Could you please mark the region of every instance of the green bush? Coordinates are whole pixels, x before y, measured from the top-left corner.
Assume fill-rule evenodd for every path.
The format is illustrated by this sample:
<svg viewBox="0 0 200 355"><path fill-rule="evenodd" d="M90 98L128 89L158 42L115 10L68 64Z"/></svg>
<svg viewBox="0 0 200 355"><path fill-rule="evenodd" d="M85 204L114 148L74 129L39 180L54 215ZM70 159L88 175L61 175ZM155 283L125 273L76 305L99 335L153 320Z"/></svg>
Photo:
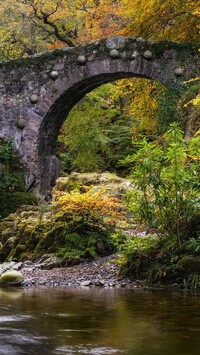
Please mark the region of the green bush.
<svg viewBox="0 0 200 355"><path fill-rule="evenodd" d="M200 287L197 283L197 280L200 280L200 269L199 246L199 241L198 237L195 241L193 239L189 239L183 242L181 248L176 242L176 238L172 239L166 238L154 238L150 235L144 237L138 236L128 237L121 246L121 250L124 262L121 266L121 272L134 279L146 280L145 281L148 285L156 283L168 284L177 283L184 288L195 288Z"/></svg>
<svg viewBox="0 0 200 355"><path fill-rule="evenodd" d="M0 199L1 203L0 208L0 219L4 218L10 214L15 212L21 205L33 204L37 204L37 199L29 194L25 192L25 186L24 173L22 168L13 150L13 144L11 140L7 142L0 141Z"/></svg>
<svg viewBox="0 0 200 355"><path fill-rule="evenodd" d="M199 159L200 147L200 136L198 135L187 142L184 139L181 131L175 122L164 136L155 142L148 143L145 139L140 144L140 148L134 156L130 156L126 159L133 164L133 174L132 172L133 184L137 187L129 195L129 206L132 212L137 216L138 222L145 223L149 228L154 228L161 237L165 236L171 238L176 237L180 246L183 239L189 238L192 230L193 237L198 237L200 225L199 221L200 217L199 211L200 199L200 163Z"/></svg>
<svg viewBox="0 0 200 355"><path fill-rule="evenodd" d="M200 244L200 214L199 210L200 202L200 162L199 158L200 148L200 137L198 133L191 140L185 141L181 131L175 122L168 132L163 135L159 140L149 143L144 139L140 144L140 148L136 154L127 158L128 162L133 164L133 169L132 176L135 189L129 194L128 198L129 206L138 223L143 223L149 229L157 233L157 237L153 238L152 236L127 238L123 245L121 245L121 250L125 257L125 262L123 266L122 271L131 276L147 280L149 283L160 282L164 283L173 282L177 282L184 287L188 287L195 288L200 286L200 260L199 256Z"/></svg>
<svg viewBox="0 0 200 355"><path fill-rule="evenodd" d="M11 191L12 191L18 187L19 184L21 188L22 172L22 170L15 155L13 151L12 142L11 140L7 142L4 142L0 141L0 190Z"/></svg>
<svg viewBox="0 0 200 355"><path fill-rule="evenodd" d="M113 84L107 84L95 89L76 105L71 111L61 130L58 140L58 153L62 163L64 172L69 173L73 171L86 172L111 171L124 175L124 171L128 167L120 162L132 149L132 133L133 122L130 116L121 106L121 97Z"/></svg>

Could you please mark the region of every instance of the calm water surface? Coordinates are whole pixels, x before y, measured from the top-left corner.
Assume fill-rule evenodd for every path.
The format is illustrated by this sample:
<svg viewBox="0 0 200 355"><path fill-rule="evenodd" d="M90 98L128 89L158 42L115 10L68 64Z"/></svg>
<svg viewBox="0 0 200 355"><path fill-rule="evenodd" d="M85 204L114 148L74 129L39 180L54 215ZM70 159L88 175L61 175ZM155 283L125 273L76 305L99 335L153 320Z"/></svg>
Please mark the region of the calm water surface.
<svg viewBox="0 0 200 355"><path fill-rule="evenodd" d="M113 354L144 355L200 355L200 295L194 295L175 292L142 291L121 289L59 288L1 289L0 294L0 354L7 355L40 354L44 355L53 354L86 354L101 355Z"/></svg>

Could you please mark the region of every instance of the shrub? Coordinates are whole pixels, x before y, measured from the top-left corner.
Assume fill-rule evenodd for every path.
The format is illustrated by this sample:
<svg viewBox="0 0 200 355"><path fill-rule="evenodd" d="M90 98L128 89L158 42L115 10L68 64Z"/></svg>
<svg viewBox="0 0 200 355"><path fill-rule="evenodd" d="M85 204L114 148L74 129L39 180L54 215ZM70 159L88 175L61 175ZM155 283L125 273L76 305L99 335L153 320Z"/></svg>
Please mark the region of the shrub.
<svg viewBox="0 0 200 355"><path fill-rule="evenodd" d="M164 134L162 138L154 142L149 143L144 139L140 145L140 149L135 155L127 158L128 161L134 164L132 175L133 182L137 188L130 193L129 198L129 206L132 212L134 212L140 222L144 222L151 228L155 228L160 236L175 237L181 246L181 240L190 237L191 227L193 228L193 237L197 237L199 230L199 212L200 196L199 192L200 184L200 162L199 158L200 146L200 137L198 134L187 143L184 139L182 133L178 126L174 122L168 132Z"/></svg>
<svg viewBox="0 0 200 355"><path fill-rule="evenodd" d="M93 188L89 188L85 193L81 193L78 191L74 190L68 193L61 191L56 191L54 196L53 207L54 212L57 216L61 216L65 215L67 219L69 219L76 222L85 223L95 226L104 226L104 225L112 227L116 226L118 222L124 220L123 215L123 207L122 203L118 198L106 195L105 195L103 191L94 192Z"/></svg>
<svg viewBox="0 0 200 355"><path fill-rule="evenodd" d="M124 214L122 202L118 199L104 194L103 191L94 192L92 188L91 188L84 193L74 190L69 193L60 191L56 191L54 196L53 207L54 216L57 221L59 220L66 221L67 225L65 233L66 237L65 236L66 243L64 247L59 249L58 254L67 260L72 262L79 261L85 258L93 258L97 255L104 255L111 252L113 250L113 246L111 236L112 232L124 222Z"/></svg>

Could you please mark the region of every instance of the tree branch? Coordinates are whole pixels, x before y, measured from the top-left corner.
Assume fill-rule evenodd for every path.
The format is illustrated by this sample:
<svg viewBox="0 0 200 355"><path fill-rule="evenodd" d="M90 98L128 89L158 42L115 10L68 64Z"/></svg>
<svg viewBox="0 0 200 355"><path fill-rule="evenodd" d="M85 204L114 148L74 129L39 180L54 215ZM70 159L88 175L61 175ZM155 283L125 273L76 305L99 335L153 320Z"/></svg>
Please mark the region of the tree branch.
<svg viewBox="0 0 200 355"><path fill-rule="evenodd" d="M68 31L63 27L61 28L65 30L65 34L60 33L59 29L56 23L51 20L50 17L51 15L55 14L62 3L62 0L58 0L54 9L48 13L44 12L42 9L37 7L34 1L35 0L17 0L18 2L32 7L33 13L34 17L35 15L35 19L37 19L42 22L43 22L44 25L50 26L53 31L50 31L45 27L40 24L36 21L35 20L35 24L44 30L50 35L54 35L58 40L65 43L70 47L74 47L74 44L71 38L75 38L73 31Z"/></svg>

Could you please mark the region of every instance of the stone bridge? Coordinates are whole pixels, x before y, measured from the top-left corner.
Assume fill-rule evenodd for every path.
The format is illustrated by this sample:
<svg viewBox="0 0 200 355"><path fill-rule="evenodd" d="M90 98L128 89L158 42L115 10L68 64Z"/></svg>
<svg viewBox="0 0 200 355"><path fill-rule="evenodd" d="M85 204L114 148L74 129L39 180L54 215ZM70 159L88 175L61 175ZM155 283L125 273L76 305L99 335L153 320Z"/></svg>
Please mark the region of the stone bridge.
<svg viewBox="0 0 200 355"><path fill-rule="evenodd" d="M119 36L72 48L66 48L43 54L6 62L0 62L0 138L4 140L13 139L15 149L26 170L26 182L27 190L44 195L49 192L60 172L59 162L55 155L55 150L59 131L69 112L75 104L89 92L103 84L123 78L138 77L155 80L168 86L181 86L187 80L195 76L198 64L198 45L186 43L145 41L141 38L126 38Z"/></svg>

